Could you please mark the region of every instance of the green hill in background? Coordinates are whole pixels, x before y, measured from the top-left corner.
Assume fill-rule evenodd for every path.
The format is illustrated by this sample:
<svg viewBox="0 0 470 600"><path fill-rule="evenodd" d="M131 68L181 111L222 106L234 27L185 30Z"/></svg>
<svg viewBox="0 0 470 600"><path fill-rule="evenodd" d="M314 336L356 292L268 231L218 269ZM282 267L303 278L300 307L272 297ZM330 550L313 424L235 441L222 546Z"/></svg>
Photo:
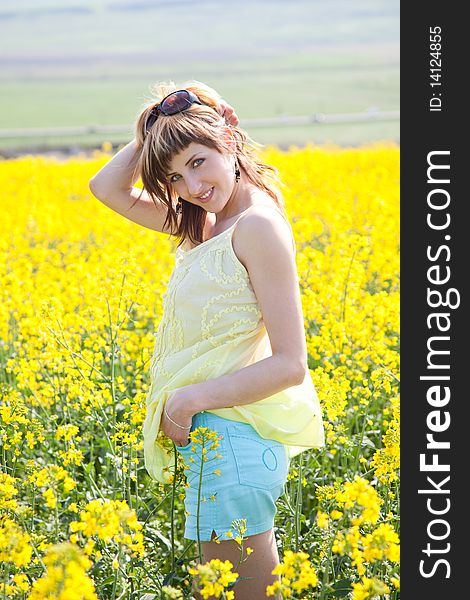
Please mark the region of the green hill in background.
<svg viewBox="0 0 470 600"><path fill-rule="evenodd" d="M399 107L399 4L397 0L265 1L239 1L235 4L211 1L116 1L80 0L70 2L18 0L14 3L0 1L0 129L122 124L129 125L129 135L115 134L105 136L112 142L124 142L131 138L134 118L150 96L150 86L158 80L182 82L193 77L216 88L236 109L242 120L263 117L362 112L367 110L396 111ZM399 138L398 120L348 124L254 128L248 132L259 142L283 145L330 141L342 144L357 144L374 140ZM101 143L103 135L62 138L46 137L34 143L91 145ZM0 149L31 145L32 139L0 139Z"/></svg>

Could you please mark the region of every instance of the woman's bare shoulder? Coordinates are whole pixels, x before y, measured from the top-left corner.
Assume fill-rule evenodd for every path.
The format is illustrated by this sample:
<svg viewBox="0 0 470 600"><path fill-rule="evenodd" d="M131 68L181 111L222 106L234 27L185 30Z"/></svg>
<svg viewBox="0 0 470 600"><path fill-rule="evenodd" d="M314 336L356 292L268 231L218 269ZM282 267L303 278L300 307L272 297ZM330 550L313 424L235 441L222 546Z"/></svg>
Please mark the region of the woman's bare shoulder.
<svg viewBox="0 0 470 600"><path fill-rule="evenodd" d="M250 228L265 228L266 224L271 223L275 226L278 223L288 224L290 231L291 226L283 206L278 205L268 193L262 190L257 190L252 199L252 204L241 216L237 223L237 227L247 228L244 224L248 223Z"/></svg>
<svg viewBox="0 0 470 600"><path fill-rule="evenodd" d="M283 208L279 206L271 199L268 198L254 203L245 211L239 221L241 223L242 221L255 220L256 216L261 216L268 220L272 220L276 221L278 218L276 214L281 216L283 219L288 221L287 217Z"/></svg>
<svg viewBox="0 0 470 600"><path fill-rule="evenodd" d="M256 202L246 210L237 222L232 235L232 245L235 253L242 264L246 267L250 252L253 252L254 246L265 245L271 249L274 243L278 249L281 245L288 249L292 248L295 254L295 244L291 226L282 208L277 205L273 200Z"/></svg>

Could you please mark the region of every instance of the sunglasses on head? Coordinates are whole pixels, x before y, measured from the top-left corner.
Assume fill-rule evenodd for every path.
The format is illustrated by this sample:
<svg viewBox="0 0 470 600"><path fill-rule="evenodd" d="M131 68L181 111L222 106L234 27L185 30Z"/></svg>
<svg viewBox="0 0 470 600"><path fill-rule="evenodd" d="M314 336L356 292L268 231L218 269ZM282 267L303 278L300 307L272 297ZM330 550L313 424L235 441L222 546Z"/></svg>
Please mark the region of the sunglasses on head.
<svg viewBox="0 0 470 600"><path fill-rule="evenodd" d="M168 116L182 112L189 108L192 104L196 103L201 105L203 104L193 92L186 90L178 90L171 93L161 100L161 102L152 109L146 123L146 132L148 133L153 124L155 123L160 113L166 116Z"/></svg>

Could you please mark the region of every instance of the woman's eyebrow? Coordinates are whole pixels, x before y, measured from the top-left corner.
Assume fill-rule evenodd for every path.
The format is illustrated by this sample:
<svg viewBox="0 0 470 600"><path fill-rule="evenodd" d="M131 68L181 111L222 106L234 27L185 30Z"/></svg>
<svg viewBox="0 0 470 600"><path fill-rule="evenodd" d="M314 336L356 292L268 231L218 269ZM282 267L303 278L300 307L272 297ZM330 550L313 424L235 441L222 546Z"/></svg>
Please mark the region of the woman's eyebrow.
<svg viewBox="0 0 470 600"><path fill-rule="evenodd" d="M196 153L185 163L185 167L186 166L196 157L198 153ZM166 175L166 177L170 177L171 175L176 174L175 172L171 172Z"/></svg>

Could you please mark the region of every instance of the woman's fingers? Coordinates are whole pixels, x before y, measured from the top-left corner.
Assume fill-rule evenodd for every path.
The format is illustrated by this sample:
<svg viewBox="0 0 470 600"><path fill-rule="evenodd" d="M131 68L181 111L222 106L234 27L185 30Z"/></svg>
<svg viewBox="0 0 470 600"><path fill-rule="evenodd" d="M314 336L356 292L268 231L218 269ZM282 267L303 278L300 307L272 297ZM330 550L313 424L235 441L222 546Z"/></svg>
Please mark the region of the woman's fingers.
<svg viewBox="0 0 470 600"><path fill-rule="evenodd" d="M185 446L189 443L189 439L190 423L186 431L184 431L176 426L168 419L164 410L161 418L160 428L166 436L172 440L177 446Z"/></svg>
<svg viewBox="0 0 470 600"><path fill-rule="evenodd" d="M175 442L176 445L180 447L182 447L188 445L189 441L190 441L189 437L187 437L183 440L179 440L178 442Z"/></svg>
<svg viewBox="0 0 470 600"><path fill-rule="evenodd" d="M237 125L239 122L238 116L237 116L233 107L224 101L221 101L219 105L219 112L225 119L226 123L233 125Z"/></svg>

